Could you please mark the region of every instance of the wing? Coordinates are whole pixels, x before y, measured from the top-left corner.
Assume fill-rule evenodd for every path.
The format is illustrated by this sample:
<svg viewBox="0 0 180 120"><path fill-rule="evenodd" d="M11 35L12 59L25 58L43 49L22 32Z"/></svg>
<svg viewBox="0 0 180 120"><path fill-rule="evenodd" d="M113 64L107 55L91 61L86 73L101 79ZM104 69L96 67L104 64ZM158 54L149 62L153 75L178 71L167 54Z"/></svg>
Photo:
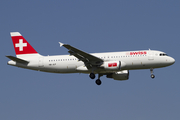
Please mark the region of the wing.
<svg viewBox="0 0 180 120"><path fill-rule="evenodd" d="M63 46L69 50L68 53L69 51L70 55L72 55L79 59L79 60L84 62L87 68L92 68L94 66L100 66L104 61L101 59L97 57L87 53L76 48L71 46L72 45L64 44L59 42L61 48L61 46Z"/></svg>

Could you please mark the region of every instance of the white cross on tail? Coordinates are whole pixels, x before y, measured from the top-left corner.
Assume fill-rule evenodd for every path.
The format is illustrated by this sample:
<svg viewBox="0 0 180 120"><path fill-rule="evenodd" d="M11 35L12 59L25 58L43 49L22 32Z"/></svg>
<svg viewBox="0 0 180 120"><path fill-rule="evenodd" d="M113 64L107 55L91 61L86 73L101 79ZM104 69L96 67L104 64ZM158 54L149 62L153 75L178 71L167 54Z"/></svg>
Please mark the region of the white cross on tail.
<svg viewBox="0 0 180 120"><path fill-rule="evenodd" d="M23 39L19 39L19 43L15 44L15 47L19 47L19 51L23 51L23 47L27 47L27 43L23 43Z"/></svg>

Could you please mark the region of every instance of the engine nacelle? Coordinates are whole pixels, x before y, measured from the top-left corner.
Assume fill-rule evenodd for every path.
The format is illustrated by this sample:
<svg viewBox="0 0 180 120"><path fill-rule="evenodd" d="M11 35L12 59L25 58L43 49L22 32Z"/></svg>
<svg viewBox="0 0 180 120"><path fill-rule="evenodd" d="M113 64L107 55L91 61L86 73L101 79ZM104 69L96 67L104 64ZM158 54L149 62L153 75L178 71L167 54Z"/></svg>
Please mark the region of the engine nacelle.
<svg viewBox="0 0 180 120"><path fill-rule="evenodd" d="M103 67L105 68L103 69L110 70L116 70L116 71L121 69L121 62L119 61L110 61L108 62L104 62Z"/></svg>
<svg viewBox="0 0 180 120"><path fill-rule="evenodd" d="M128 80L129 78L129 71L128 70L124 70L122 71L117 72L115 73L109 74L108 73L107 78L113 78L115 80L120 80L120 81L124 80Z"/></svg>

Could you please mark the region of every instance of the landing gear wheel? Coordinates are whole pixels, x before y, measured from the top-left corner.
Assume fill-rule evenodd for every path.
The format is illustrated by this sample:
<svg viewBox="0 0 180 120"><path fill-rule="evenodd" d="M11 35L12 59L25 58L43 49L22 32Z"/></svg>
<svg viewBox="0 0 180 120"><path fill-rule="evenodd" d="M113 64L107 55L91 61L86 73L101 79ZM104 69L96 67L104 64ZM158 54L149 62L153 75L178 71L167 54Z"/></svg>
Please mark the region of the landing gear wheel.
<svg viewBox="0 0 180 120"><path fill-rule="evenodd" d="M156 77L155 76L153 73L153 68L150 69L151 75L151 77L152 79Z"/></svg>
<svg viewBox="0 0 180 120"><path fill-rule="evenodd" d="M95 81L97 85L101 85L101 81L102 80L98 79Z"/></svg>
<svg viewBox="0 0 180 120"><path fill-rule="evenodd" d="M92 80L93 79L95 78L95 74L94 73L90 73L89 76Z"/></svg>
<svg viewBox="0 0 180 120"><path fill-rule="evenodd" d="M151 74L151 77L152 79L156 77L155 76L154 74Z"/></svg>

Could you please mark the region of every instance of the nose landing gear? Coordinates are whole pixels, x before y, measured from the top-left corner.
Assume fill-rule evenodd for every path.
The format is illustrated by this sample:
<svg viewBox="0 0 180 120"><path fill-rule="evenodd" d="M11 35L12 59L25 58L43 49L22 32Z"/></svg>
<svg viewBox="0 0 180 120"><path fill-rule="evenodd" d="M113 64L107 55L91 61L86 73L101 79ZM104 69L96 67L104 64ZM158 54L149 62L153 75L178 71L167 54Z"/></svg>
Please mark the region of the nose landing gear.
<svg viewBox="0 0 180 120"><path fill-rule="evenodd" d="M153 68L150 69L151 74L151 78L154 79L155 77L155 75L153 73Z"/></svg>
<svg viewBox="0 0 180 120"><path fill-rule="evenodd" d="M154 74L151 74L151 77L152 79L156 77L155 76Z"/></svg>

